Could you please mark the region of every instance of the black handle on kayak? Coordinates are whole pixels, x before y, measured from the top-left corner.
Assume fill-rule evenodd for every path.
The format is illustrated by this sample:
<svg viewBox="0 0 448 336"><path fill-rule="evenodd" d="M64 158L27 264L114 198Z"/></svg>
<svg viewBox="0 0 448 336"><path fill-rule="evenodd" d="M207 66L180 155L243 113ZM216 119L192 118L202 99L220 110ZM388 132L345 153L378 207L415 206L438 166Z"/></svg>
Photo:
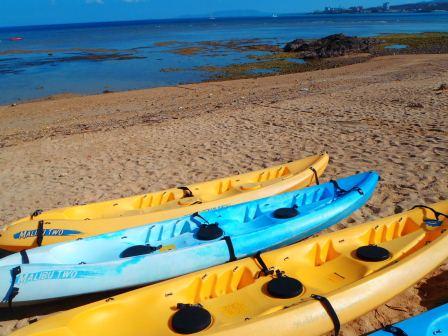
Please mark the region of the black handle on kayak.
<svg viewBox="0 0 448 336"><path fill-rule="evenodd" d="M192 191L187 187L185 186L180 187L176 188L182 190L184 194L183 197L186 198L190 197L194 197L194 195Z"/></svg>
<svg viewBox="0 0 448 336"><path fill-rule="evenodd" d="M35 210L30 216L31 221L32 220L36 217L42 214L43 212L43 210L39 209Z"/></svg>
<svg viewBox="0 0 448 336"><path fill-rule="evenodd" d="M363 190L359 187L356 187L356 186L348 190L346 190L341 187L340 186L337 181L333 180L331 180L330 183L332 183L335 189L335 193L337 196L344 195L350 192L355 190L356 191L361 195L365 195L364 194Z"/></svg>
<svg viewBox="0 0 448 336"><path fill-rule="evenodd" d="M319 177L317 172L315 168L313 167L308 168L313 172L316 183L316 185L320 185Z"/></svg>
<svg viewBox="0 0 448 336"><path fill-rule="evenodd" d="M410 210L413 210L417 208L426 209L427 209L433 212L436 219L439 220L440 215L441 216L445 216L443 217L448 218L448 215L440 212L428 206L422 205L416 205Z"/></svg>
<svg viewBox="0 0 448 336"><path fill-rule="evenodd" d="M274 274L274 270L269 270L266 264L262 258L261 257L261 252L259 252L255 254L254 257L257 261L261 267L262 268L261 273L263 273L264 276L266 276Z"/></svg>
<svg viewBox="0 0 448 336"><path fill-rule="evenodd" d="M211 224L211 223L197 212L193 213L191 216L191 218L195 218L196 217L201 219L207 224ZM199 224L203 224L201 223L196 223Z"/></svg>

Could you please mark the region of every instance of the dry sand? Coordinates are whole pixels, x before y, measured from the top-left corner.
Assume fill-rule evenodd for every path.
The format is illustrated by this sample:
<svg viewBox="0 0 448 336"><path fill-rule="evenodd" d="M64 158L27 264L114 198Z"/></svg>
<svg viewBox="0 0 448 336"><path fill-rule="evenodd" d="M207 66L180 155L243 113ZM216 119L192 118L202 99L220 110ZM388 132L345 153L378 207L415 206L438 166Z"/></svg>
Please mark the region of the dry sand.
<svg viewBox="0 0 448 336"><path fill-rule="evenodd" d="M200 181L277 164L326 150L332 155L332 162L324 178L328 179L368 170L378 170L383 178L378 190L368 205L334 228L338 229L401 211L419 203L432 203L448 197L448 91L434 91L442 83L448 83L448 55L410 55L377 58L364 63L335 69L257 79L210 83L82 97L73 97L0 107L0 223L5 223L29 214L37 208L47 209L81 203L98 201ZM448 301L448 267L447 263L429 277L390 302L342 328L345 336L359 335ZM54 304L12 312L0 311L0 335L6 335L13 329L27 324L27 317L64 309L79 302L71 300L68 304Z"/></svg>

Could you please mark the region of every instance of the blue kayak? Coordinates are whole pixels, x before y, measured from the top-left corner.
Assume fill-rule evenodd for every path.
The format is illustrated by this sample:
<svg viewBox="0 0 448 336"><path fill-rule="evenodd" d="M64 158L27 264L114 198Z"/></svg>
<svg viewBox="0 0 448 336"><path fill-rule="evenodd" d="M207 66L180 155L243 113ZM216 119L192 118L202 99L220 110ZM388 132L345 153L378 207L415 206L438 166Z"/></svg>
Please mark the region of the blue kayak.
<svg viewBox="0 0 448 336"><path fill-rule="evenodd" d="M370 335L374 336L448 336L448 303L439 307L404 321L398 323L394 325L385 327L385 328Z"/></svg>
<svg viewBox="0 0 448 336"><path fill-rule="evenodd" d="M300 190L242 204L215 209L172 220L95 236L80 240L45 246L10 255L0 260L0 298L3 304L27 304L39 301L138 286L160 281L253 255L259 252L291 244L308 237L344 219L367 202L373 193L380 176L374 172L368 172Z"/></svg>

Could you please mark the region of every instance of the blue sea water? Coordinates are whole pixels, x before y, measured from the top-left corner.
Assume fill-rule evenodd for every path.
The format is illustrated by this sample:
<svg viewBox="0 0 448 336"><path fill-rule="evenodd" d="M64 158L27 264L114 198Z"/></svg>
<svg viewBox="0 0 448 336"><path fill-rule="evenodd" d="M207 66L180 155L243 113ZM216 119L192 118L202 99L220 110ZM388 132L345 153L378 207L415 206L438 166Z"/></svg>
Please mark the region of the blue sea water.
<svg viewBox="0 0 448 336"><path fill-rule="evenodd" d="M407 45L399 44L394 44L392 45L386 46L385 49L396 49L394 50L401 49L405 49L409 47Z"/></svg>
<svg viewBox="0 0 448 336"><path fill-rule="evenodd" d="M200 53L189 55L175 54L172 50L199 45L204 41L223 41L260 38L246 43L270 44L281 45L296 38L317 38L336 33L363 36L371 36L387 33L408 33L438 31L448 32L448 12L433 13L403 14L325 15L302 15L290 17L269 18L205 19L151 21L24 27L0 29L0 104L43 97L61 93L73 93L86 94L164 86L204 81L210 78L210 72L198 71L197 67L213 65L221 66L235 63L254 62L247 56L261 54L254 51L239 51L225 46L211 47ZM11 41L11 37L23 37L21 41Z"/></svg>

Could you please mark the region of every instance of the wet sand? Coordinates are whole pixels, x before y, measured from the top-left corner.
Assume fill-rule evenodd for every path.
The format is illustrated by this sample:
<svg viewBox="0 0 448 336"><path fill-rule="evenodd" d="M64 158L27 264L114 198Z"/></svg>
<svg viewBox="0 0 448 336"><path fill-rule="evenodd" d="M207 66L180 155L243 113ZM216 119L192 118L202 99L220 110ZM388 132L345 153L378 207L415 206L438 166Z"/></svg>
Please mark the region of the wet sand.
<svg viewBox="0 0 448 336"><path fill-rule="evenodd" d="M431 203L448 198L448 91L435 90L443 83L448 83L448 55L402 55L375 58L367 62L334 69L253 79L209 83L81 97L61 97L57 99L0 107L0 224L28 215L37 208L47 209L126 196L252 170L296 159L326 150L333 158L324 180L367 170L378 170L383 178L375 195L366 206L332 229L338 229L396 213L421 203ZM390 302L344 327L342 336L360 335L448 301L448 263L429 277ZM65 309L82 301L71 299L69 303L54 303L14 312L0 311L0 335L8 335L13 329L27 325L29 317Z"/></svg>

